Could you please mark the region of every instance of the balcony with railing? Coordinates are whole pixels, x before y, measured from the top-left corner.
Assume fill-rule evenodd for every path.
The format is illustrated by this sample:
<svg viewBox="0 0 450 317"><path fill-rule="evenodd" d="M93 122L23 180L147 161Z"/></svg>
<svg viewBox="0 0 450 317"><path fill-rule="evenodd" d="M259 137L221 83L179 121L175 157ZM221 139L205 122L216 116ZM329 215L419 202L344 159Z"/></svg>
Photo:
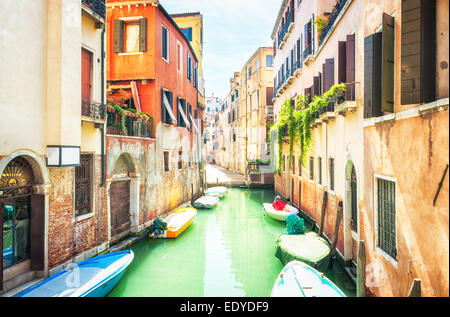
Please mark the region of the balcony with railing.
<svg viewBox="0 0 450 317"><path fill-rule="evenodd" d="M81 0L83 6L91 11L100 17L104 20L106 19L106 9L105 0Z"/></svg>
<svg viewBox="0 0 450 317"><path fill-rule="evenodd" d="M294 12L290 11L285 22L281 27L281 28L278 32L278 47L281 49L284 45L286 42L288 36L294 26Z"/></svg>
<svg viewBox="0 0 450 317"><path fill-rule="evenodd" d="M154 127L153 120L151 117L143 116L139 114L124 110L118 112L116 109L108 107L107 110L107 134L112 135L128 136L137 137L150 138L154 138Z"/></svg>
<svg viewBox="0 0 450 317"><path fill-rule="evenodd" d="M333 26L341 12L346 5L349 0L337 0L336 4L331 13L328 17L323 27L319 33L318 36L319 46L320 46L327 36L332 30Z"/></svg>
<svg viewBox="0 0 450 317"><path fill-rule="evenodd" d="M310 42L305 48L305 50L303 52L303 59L306 65L310 65L309 64L314 58L312 49L313 49L312 45Z"/></svg>
<svg viewBox="0 0 450 317"><path fill-rule="evenodd" d="M345 83L346 89L343 95L339 98L338 99L335 109L338 114L341 115L346 116L344 115L348 112L355 112L356 110L356 82L351 82L353 83Z"/></svg>
<svg viewBox="0 0 450 317"><path fill-rule="evenodd" d="M81 114L83 118L83 120L88 121L90 121L102 123L106 120L106 105L94 101L86 100L82 100L81 103Z"/></svg>

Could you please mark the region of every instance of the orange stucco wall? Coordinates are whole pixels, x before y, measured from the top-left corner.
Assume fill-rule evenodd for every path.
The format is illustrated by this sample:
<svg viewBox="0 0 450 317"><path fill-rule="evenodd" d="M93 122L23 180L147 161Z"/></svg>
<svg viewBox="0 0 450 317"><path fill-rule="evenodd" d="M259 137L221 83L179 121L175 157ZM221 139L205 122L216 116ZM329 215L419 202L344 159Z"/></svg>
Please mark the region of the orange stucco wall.
<svg viewBox="0 0 450 317"><path fill-rule="evenodd" d="M413 278L419 278L422 282L422 296L449 296L449 173L448 171L434 207L433 201L449 158L449 109L443 111L367 127L364 130L364 156L372 158L364 161L364 212L360 214L364 223L361 238L366 241L366 252L368 269L366 266L367 282L370 290L378 296L406 296ZM375 174L391 177L396 181L396 199L397 267L387 260L376 249L375 233L376 227L374 180ZM404 142L409 139L415 142Z"/></svg>

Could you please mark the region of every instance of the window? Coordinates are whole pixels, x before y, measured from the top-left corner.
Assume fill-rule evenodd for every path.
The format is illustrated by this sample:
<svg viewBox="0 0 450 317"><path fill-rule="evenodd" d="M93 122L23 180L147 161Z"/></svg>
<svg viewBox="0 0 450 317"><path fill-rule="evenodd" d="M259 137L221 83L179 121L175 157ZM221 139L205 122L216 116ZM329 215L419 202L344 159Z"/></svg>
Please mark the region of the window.
<svg viewBox="0 0 450 317"><path fill-rule="evenodd" d="M172 118L174 118L173 111L173 96L172 92L162 89L161 105L162 117L161 121L166 124L172 124Z"/></svg>
<svg viewBox="0 0 450 317"><path fill-rule="evenodd" d="M80 155L80 166L75 166L75 216L83 215L91 212L91 159L92 155Z"/></svg>
<svg viewBox="0 0 450 317"><path fill-rule="evenodd" d="M292 163L292 174L295 175L295 156L293 156Z"/></svg>
<svg viewBox="0 0 450 317"><path fill-rule="evenodd" d="M322 184L322 159L320 156L318 159L318 182L321 186Z"/></svg>
<svg viewBox="0 0 450 317"><path fill-rule="evenodd" d="M130 22L131 23L125 23L125 52L129 53L138 52L139 52L139 23L135 22L134 23Z"/></svg>
<svg viewBox="0 0 450 317"><path fill-rule="evenodd" d="M176 106L178 111L177 112L177 125L180 127L186 127L186 123L184 118L179 108L181 105L181 108L185 115L187 116L186 109L186 100L181 98L177 97L177 104Z"/></svg>
<svg viewBox="0 0 450 317"><path fill-rule="evenodd" d="M334 158L329 158L329 166L330 182L330 189L334 191Z"/></svg>
<svg viewBox="0 0 450 317"><path fill-rule="evenodd" d="M397 259L396 229L396 209L395 200L396 196L395 182L390 180L376 177L377 206L377 223L378 239L377 243L379 248L385 252L394 259Z"/></svg>
<svg viewBox="0 0 450 317"><path fill-rule="evenodd" d="M256 67L256 71L260 69L260 62L258 58L256 61L256 66L255 69Z"/></svg>
<svg viewBox="0 0 450 317"><path fill-rule="evenodd" d="M192 27L188 27L190 28L181 28L181 31L185 34L189 41L192 41Z"/></svg>
<svg viewBox="0 0 450 317"><path fill-rule="evenodd" d="M274 59L273 55L266 55L266 67L273 67L273 63Z"/></svg>
<svg viewBox="0 0 450 317"><path fill-rule="evenodd" d="M299 172L299 176L302 176L302 168L300 156L298 160Z"/></svg>
<svg viewBox="0 0 450 317"><path fill-rule="evenodd" d="M183 53L183 45L182 47L181 43L177 42L177 67L178 71L182 72L183 70L183 59L182 61Z"/></svg>
<svg viewBox="0 0 450 317"><path fill-rule="evenodd" d="M285 170L285 155L283 155L283 173Z"/></svg>
<svg viewBox="0 0 450 317"><path fill-rule="evenodd" d="M248 68L247 69L247 77L248 79L251 75L252 74L251 67L250 67Z"/></svg>
<svg viewBox="0 0 450 317"><path fill-rule="evenodd" d="M164 151L163 154L164 166L164 170L165 172L169 172L169 151Z"/></svg>
<svg viewBox="0 0 450 317"><path fill-rule="evenodd" d="M114 28L113 32L114 36L114 53L132 53L143 52L147 51L147 18L141 18L136 17L135 19L131 18L131 20L124 21L119 19L114 21Z"/></svg>
<svg viewBox="0 0 450 317"><path fill-rule="evenodd" d="M178 169L182 169L183 168L182 157L182 151L179 151L178 154Z"/></svg>
<svg viewBox="0 0 450 317"><path fill-rule="evenodd" d="M169 32L163 25L162 27L162 58L168 62L169 62Z"/></svg>
<svg viewBox="0 0 450 317"><path fill-rule="evenodd" d="M314 158L312 157L311 156L309 160L309 164L310 180L312 180L313 182L314 178Z"/></svg>
<svg viewBox="0 0 450 317"><path fill-rule="evenodd" d="M188 80L192 82L192 61L191 57L188 52L187 55L187 76Z"/></svg>

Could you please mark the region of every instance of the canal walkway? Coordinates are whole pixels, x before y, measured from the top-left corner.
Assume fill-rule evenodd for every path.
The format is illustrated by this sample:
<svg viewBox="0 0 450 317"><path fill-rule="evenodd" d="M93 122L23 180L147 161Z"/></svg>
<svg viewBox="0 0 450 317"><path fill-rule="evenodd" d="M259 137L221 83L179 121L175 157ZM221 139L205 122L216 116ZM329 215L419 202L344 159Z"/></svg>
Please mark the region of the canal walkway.
<svg viewBox="0 0 450 317"><path fill-rule="evenodd" d="M229 170L217 165L207 164L206 167L206 178L208 186L213 186L217 185L225 186L238 187L242 185L246 185L246 181L244 175L239 174Z"/></svg>

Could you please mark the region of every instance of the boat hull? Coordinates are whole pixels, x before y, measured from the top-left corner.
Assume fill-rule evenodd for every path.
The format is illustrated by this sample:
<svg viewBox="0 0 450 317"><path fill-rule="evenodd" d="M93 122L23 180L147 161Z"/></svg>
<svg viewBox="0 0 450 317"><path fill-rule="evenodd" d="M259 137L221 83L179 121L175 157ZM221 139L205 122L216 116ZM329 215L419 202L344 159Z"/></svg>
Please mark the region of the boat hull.
<svg viewBox="0 0 450 317"><path fill-rule="evenodd" d="M134 257L134 253L130 250L125 250L107 254L95 257L79 263L45 280L31 288L17 295L17 297L105 297L117 285L123 276Z"/></svg>
<svg viewBox="0 0 450 317"><path fill-rule="evenodd" d="M219 199L218 197L210 196L203 196L195 201L194 204L193 204L195 208L204 209L210 209L212 208L218 203Z"/></svg>
<svg viewBox="0 0 450 317"><path fill-rule="evenodd" d="M306 264L299 261L291 261L286 265L278 276L273 287L271 294L272 297L346 297L344 293L332 282L323 274Z"/></svg>
<svg viewBox="0 0 450 317"><path fill-rule="evenodd" d="M263 206L264 209L266 214L272 218L279 221L286 221L286 217L291 214L297 214L300 212L295 207L288 205L286 206L289 206L287 210L279 211L273 208L272 204L266 203L264 203Z"/></svg>
<svg viewBox="0 0 450 317"><path fill-rule="evenodd" d="M223 186L218 186L220 187L213 187L206 190L205 195L219 198L222 198L227 194L228 190L227 188Z"/></svg>

